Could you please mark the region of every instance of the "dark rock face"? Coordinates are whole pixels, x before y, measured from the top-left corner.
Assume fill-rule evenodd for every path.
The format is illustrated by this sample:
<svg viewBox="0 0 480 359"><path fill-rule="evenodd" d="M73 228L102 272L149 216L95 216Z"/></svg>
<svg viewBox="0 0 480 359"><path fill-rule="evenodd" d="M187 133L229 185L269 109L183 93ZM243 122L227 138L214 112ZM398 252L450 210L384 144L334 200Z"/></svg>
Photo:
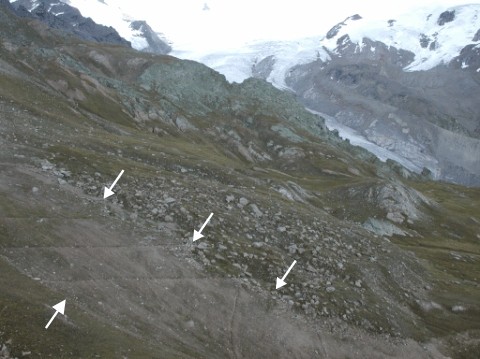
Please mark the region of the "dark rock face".
<svg viewBox="0 0 480 359"><path fill-rule="evenodd" d="M331 28L327 33L326 38L329 39L330 39L336 36L340 30L342 26L343 23L339 23Z"/></svg>
<svg viewBox="0 0 480 359"><path fill-rule="evenodd" d="M422 48L427 48L427 46L429 50L433 51L438 48L438 46L437 37L438 33L434 33L436 34L433 34L433 39L430 37L424 34L421 34L420 37L419 41Z"/></svg>
<svg viewBox="0 0 480 359"><path fill-rule="evenodd" d="M10 2L7 0L0 0L0 6L6 6L7 8L11 8Z"/></svg>
<svg viewBox="0 0 480 359"><path fill-rule="evenodd" d="M346 21L351 20L356 21L362 19L362 18L359 14L355 14L355 15L348 17L343 21L339 23L334 26L327 32L326 37L328 39L330 39L336 36L339 32L342 27L346 25Z"/></svg>
<svg viewBox="0 0 480 359"><path fill-rule="evenodd" d="M480 41L480 29L478 29L472 40L473 41L475 42Z"/></svg>
<svg viewBox="0 0 480 359"><path fill-rule="evenodd" d="M442 26L446 23L453 21L455 18L455 11L453 10L451 11L446 11L440 14L439 19L438 17L437 24L441 26Z"/></svg>
<svg viewBox="0 0 480 359"><path fill-rule="evenodd" d="M252 66L252 73L253 77L258 78L260 78L266 80L272 71L275 63L275 57L272 55L270 55L260 61Z"/></svg>
<svg viewBox="0 0 480 359"><path fill-rule="evenodd" d="M135 30L140 31L148 43L148 47L142 50L142 51L160 54L168 54L172 50L171 46L161 39L155 31L144 21L133 21L130 25L131 28Z"/></svg>
<svg viewBox="0 0 480 359"><path fill-rule="evenodd" d="M65 3L59 2L52 0L43 0L37 3L30 0L19 0L12 3L18 16L25 17L30 13L32 17L45 23L50 27L61 30L74 35L84 40L105 43L115 44L130 47L130 42L122 38L114 28L96 24L92 19L83 17L79 11ZM31 8L31 11L26 10Z"/></svg>
<svg viewBox="0 0 480 359"><path fill-rule="evenodd" d="M421 34L420 39L419 41L422 48L427 48L431 40L429 37L424 34Z"/></svg>
<svg viewBox="0 0 480 359"><path fill-rule="evenodd" d="M450 64L451 67L456 68L468 68L476 73L477 69L480 68L480 49L476 44L468 45L461 50L460 55L453 60Z"/></svg>

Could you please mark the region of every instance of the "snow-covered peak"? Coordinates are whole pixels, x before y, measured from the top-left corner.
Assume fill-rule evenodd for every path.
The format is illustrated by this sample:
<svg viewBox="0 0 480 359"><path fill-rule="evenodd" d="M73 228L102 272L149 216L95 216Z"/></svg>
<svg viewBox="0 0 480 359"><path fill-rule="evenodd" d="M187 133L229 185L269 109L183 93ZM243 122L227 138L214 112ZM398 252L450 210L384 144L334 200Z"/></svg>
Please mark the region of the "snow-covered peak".
<svg viewBox="0 0 480 359"><path fill-rule="evenodd" d="M461 51L470 44L480 43L480 4L475 4L447 8L443 7L425 8L392 18L372 19L357 14L349 17L331 28L326 34L294 40L282 41L257 41L221 51L210 51L199 48L173 52L172 55L201 62L225 75L230 82L240 82L252 76L262 77L280 88L285 88L285 77L293 66L320 60L329 61L334 56L342 57L348 55L341 52L343 48L352 45L356 52L367 51L375 54L376 46L366 46L365 38L371 39L370 43L381 42L387 46L408 51L413 54L407 64L402 63L405 71L416 71L427 70L443 63L448 63L460 55ZM465 64L460 68L466 68Z"/></svg>
<svg viewBox="0 0 480 359"><path fill-rule="evenodd" d="M480 3L449 8L422 9L400 16L396 19L373 20L349 18L330 30L338 29L333 36L327 36L320 44L331 51L335 52L342 41L350 41L363 49L363 39L368 38L374 41L380 41L386 45L412 52L415 56L415 60L404 69L408 71L428 70L442 63L446 64L456 57L465 46L473 44L475 35L480 28Z"/></svg>

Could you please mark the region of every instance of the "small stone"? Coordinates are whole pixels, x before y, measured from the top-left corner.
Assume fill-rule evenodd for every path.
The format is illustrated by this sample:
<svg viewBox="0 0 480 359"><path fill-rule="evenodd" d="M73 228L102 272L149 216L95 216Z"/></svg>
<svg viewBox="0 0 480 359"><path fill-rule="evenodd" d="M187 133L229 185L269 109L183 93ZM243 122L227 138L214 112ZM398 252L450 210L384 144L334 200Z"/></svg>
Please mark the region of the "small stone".
<svg viewBox="0 0 480 359"><path fill-rule="evenodd" d="M63 179L61 178L57 178L57 180L60 185L64 185L68 183Z"/></svg>
<svg viewBox="0 0 480 359"><path fill-rule="evenodd" d="M396 223L400 224L404 222L405 218L401 213L397 212L389 212L386 217L391 221L395 223Z"/></svg>
<svg viewBox="0 0 480 359"><path fill-rule="evenodd" d="M277 228L278 231L282 233L285 232L287 231L285 230L287 230L285 226L281 226Z"/></svg>
<svg viewBox="0 0 480 359"><path fill-rule="evenodd" d="M260 248L264 246L264 243L262 242L253 242L252 245L254 248Z"/></svg>
<svg viewBox="0 0 480 359"><path fill-rule="evenodd" d="M263 216L263 214L260 210L257 205L253 204L252 205L251 203L250 208L252 212L255 217L259 218Z"/></svg>
<svg viewBox="0 0 480 359"><path fill-rule="evenodd" d="M464 306L460 305L456 305L451 308L452 312L456 313L461 312L467 311L466 310L466 308Z"/></svg>
<svg viewBox="0 0 480 359"><path fill-rule="evenodd" d="M187 328L194 328L195 324L193 320L190 320L186 322L185 325Z"/></svg>
<svg viewBox="0 0 480 359"><path fill-rule="evenodd" d="M204 250L208 249L208 244L204 242L200 242L197 246L198 249L200 250Z"/></svg>
<svg viewBox="0 0 480 359"><path fill-rule="evenodd" d="M175 199L171 197L168 197L164 199L164 203L169 204L176 202L176 199Z"/></svg>
<svg viewBox="0 0 480 359"><path fill-rule="evenodd" d="M170 215L166 215L164 218L166 222L173 222L174 220L172 216Z"/></svg>
<svg viewBox="0 0 480 359"><path fill-rule="evenodd" d="M227 195L225 201L228 203L232 202L235 198L233 195Z"/></svg>
<svg viewBox="0 0 480 359"><path fill-rule="evenodd" d="M249 202L248 199L247 199L243 197L242 196L239 200L239 205L243 206L241 207L248 205Z"/></svg>
<svg viewBox="0 0 480 359"><path fill-rule="evenodd" d="M335 287L331 286L329 286L326 288L326 292L329 293L331 293L335 291L336 290Z"/></svg>
<svg viewBox="0 0 480 359"><path fill-rule="evenodd" d="M33 193L36 193L40 190L36 187L33 187L32 190Z"/></svg>
<svg viewBox="0 0 480 359"><path fill-rule="evenodd" d="M288 249L288 250L290 254L294 254L296 253L298 248L297 248L296 244L293 244L289 246Z"/></svg>
<svg viewBox="0 0 480 359"><path fill-rule="evenodd" d="M63 177L67 178L71 177L71 172L67 170L63 169L62 168L59 172Z"/></svg>
<svg viewBox="0 0 480 359"><path fill-rule="evenodd" d="M363 287L362 286L362 281L361 280L357 280L356 282L355 280L355 286L359 288Z"/></svg>
<svg viewBox="0 0 480 359"><path fill-rule="evenodd" d="M42 170L47 171L47 170L51 170L56 166L54 165L47 160L42 160L41 164Z"/></svg>

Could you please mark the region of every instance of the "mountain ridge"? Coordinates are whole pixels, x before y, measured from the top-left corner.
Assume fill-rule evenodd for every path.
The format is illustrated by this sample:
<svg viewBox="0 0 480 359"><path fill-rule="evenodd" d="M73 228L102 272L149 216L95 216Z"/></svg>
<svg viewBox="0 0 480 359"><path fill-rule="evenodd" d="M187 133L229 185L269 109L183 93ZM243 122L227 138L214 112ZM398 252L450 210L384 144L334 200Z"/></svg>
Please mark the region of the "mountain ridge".
<svg viewBox="0 0 480 359"><path fill-rule="evenodd" d="M128 40L121 36L113 27L95 23L91 18L83 16L78 8L69 5L70 2L55 0L16 0L11 3L17 15L33 18L41 21L45 23L49 26L72 34L82 39L90 41L110 43L134 48L141 51L163 54L169 53L172 49L145 21L135 20L128 20L127 31L122 34L127 35Z"/></svg>

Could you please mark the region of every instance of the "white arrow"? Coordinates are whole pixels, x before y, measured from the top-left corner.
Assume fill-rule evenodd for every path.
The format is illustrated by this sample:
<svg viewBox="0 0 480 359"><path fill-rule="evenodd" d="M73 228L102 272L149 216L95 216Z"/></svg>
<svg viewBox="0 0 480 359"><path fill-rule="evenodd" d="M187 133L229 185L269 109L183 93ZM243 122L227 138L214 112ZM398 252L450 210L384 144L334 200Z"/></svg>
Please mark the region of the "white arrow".
<svg viewBox="0 0 480 359"><path fill-rule="evenodd" d="M200 233L202 232L204 228L210 220L213 215L213 213L211 213L205 222L202 226L199 231L194 230L193 239L193 241L195 241L199 239L205 237Z"/></svg>
<svg viewBox="0 0 480 359"><path fill-rule="evenodd" d="M110 187L111 188L104 187L104 200L115 193L112 191L113 188L116 184L122 175L123 175L124 171L125 170L121 170L120 174L117 177Z"/></svg>
<svg viewBox="0 0 480 359"><path fill-rule="evenodd" d="M50 320L45 327L45 329L49 329L48 328L59 312L60 313L61 313L63 316L65 308L66 300L63 300L63 301L53 306L53 310L54 308L56 312L54 314L51 318Z"/></svg>
<svg viewBox="0 0 480 359"><path fill-rule="evenodd" d="M296 264L296 260L294 260L290 267L288 269L284 276L281 279L277 277L276 282L276 289L278 289L286 285L286 282L284 281L287 276L292 269L295 264Z"/></svg>

